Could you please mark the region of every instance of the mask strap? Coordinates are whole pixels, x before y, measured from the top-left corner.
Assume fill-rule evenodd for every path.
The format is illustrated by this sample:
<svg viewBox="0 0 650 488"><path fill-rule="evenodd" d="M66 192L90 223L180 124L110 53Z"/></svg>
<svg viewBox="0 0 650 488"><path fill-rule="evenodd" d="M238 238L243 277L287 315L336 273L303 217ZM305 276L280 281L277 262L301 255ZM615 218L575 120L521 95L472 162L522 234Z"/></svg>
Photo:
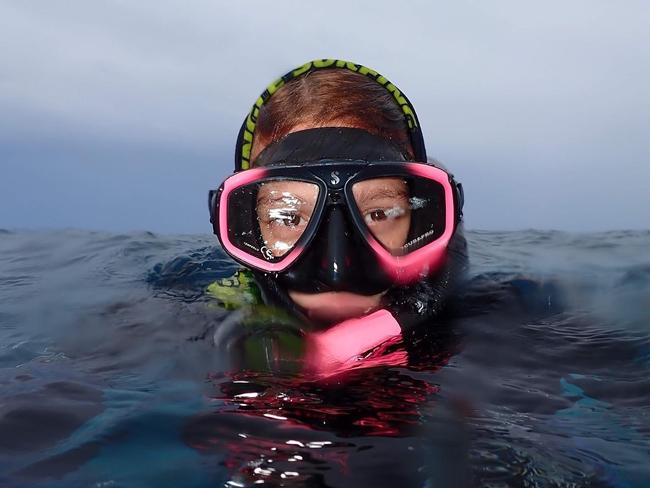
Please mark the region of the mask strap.
<svg viewBox="0 0 650 488"><path fill-rule="evenodd" d="M405 95L392 83L374 70L361 65L346 61L333 59L319 59L307 63L289 72L269 85L263 93L259 96L243 123L240 129L235 150L235 172L251 168L250 160L254 134L261 107L266 103L276 91L289 81L312 71L323 69L346 69L369 77L385 88L393 97L401 109L407 125L410 141L413 148L416 161L423 162L427 161L425 145L419 122L414 108Z"/></svg>

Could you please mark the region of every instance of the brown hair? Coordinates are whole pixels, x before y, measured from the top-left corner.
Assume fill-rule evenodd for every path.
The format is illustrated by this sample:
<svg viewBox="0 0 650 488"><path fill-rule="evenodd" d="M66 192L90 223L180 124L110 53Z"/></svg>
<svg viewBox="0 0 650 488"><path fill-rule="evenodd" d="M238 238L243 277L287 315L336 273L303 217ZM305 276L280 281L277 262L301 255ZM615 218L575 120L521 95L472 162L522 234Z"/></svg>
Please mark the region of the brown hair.
<svg viewBox="0 0 650 488"><path fill-rule="evenodd" d="M403 112L387 89L367 76L342 69L329 69L311 72L290 81L278 90L260 110L253 141L252 160L268 145L279 140L299 127L303 128L326 127L350 127L359 128L393 142L397 146L406 154L413 158L413 149L410 142L406 121Z"/></svg>

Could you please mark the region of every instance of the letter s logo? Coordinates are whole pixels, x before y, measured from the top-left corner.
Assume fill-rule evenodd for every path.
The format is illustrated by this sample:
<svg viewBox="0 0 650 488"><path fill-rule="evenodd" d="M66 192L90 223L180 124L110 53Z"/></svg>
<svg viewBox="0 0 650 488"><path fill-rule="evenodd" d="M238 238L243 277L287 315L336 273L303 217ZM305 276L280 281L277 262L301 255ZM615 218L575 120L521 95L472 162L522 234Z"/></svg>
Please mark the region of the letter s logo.
<svg viewBox="0 0 650 488"><path fill-rule="evenodd" d="M260 251L265 259L270 261L271 260L274 258L272 251L266 246L262 246L260 249Z"/></svg>

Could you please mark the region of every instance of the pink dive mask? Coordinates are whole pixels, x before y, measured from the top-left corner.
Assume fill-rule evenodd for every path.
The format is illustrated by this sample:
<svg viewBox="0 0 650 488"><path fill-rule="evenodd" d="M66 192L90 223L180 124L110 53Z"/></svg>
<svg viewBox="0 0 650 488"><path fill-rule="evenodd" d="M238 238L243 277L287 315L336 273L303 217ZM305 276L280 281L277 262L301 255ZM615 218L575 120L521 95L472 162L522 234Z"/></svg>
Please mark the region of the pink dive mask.
<svg viewBox="0 0 650 488"><path fill-rule="evenodd" d="M462 189L446 171L431 164L412 162L382 162L321 160L296 164L255 168L229 176L218 190L210 192L210 206L213 229L227 253L242 265L269 273L290 272L293 265L312 247L322 245L324 240L318 237L325 227L334 225L338 213L348 224L338 237L328 230L329 241L354 239L365 247L363 254L370 256L391 283L400 285L411 283L431 274L441 267L445 260L447 248L459 218L462 204ZM334 262L331 266L345 266L345 257L338 264Z"/></svg>

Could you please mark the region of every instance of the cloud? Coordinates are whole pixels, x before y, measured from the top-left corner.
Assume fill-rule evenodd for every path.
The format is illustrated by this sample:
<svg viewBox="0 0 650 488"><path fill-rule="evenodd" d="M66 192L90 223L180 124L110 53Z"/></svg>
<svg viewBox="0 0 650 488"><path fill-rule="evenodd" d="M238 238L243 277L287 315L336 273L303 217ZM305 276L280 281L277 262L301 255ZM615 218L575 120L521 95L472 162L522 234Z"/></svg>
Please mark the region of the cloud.
<svg viewBox="0 0 650 488"><path fill-rule="evenodd" d="M84 159L65 195L72 201L93 198L79 190L79 181L119 185L126 178L143 176L138 172L107 179L101 168L114 155L116 169L134 165L153 168L163 153L176 155L163 164L173 174L214 175L211 184L230 170L234 137L247 109L268 82L292 67L317 57L337 57L362 63L379 70L406 92L417 108L431 154L443 159L465 183L468 196L467 220L471 227L492 228L548 227L580 230L648 226L644 210L650 206L643 184L650 179L649 108L650 56L649 13L643 0L615 4L602 0L528 2L504 1L410 2L405 5L384 1L279 2L151 1L132 2L112 0L49 2L25 1L0 4L3 39L0 48L0 154L11 169L25 163L33 170L5 178L0 205L17 207L16 192L48 183L38 178L39 169L58 164L66 172L74 167L60 162L78 159L79 153L65 148L84 146ZM141 193L144 197L127 225L165 231L204 229L203 208L183 207L190 215L183 223L160 218L150 201L165 196L156 189L173 182L151 171ZM57 224L84 227L93 223L70 206L53 207ZM204 190L200 180L187 178L187 188L179 188L176 201L198 202ZM112 208L96 205L106 228L121 229L125 220L111 215ZM36 211L18 215L25 227L45 225ZM0 215L0 226L16 225L18 216ZM51 148L35 157L33 147ZM115 148L135 148L132 154Z"/></svg>

